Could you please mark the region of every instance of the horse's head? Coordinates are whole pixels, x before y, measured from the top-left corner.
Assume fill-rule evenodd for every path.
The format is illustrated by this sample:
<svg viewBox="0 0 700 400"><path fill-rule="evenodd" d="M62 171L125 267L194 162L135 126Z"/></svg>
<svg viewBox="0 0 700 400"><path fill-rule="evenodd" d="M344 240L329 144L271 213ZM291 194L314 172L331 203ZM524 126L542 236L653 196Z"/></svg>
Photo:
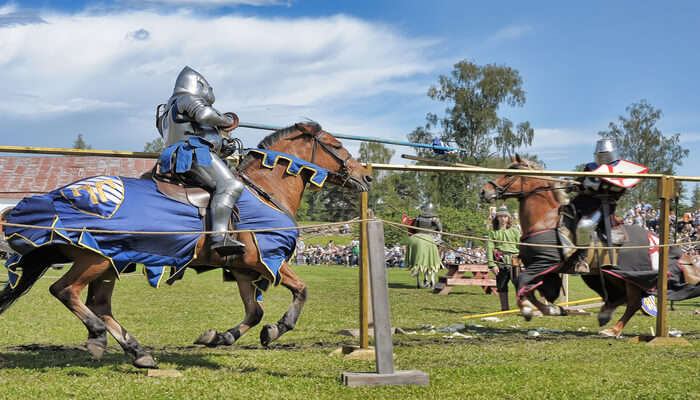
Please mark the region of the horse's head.
<svg viewBox="0 0 700 400"><path fill-rule="evenodd" d="M525 198L535 193L544 192L552 192L559 203L563 204L567 202L566 195L563 190L557 190L559 187L556 182L535 176L517 175L504 174L482 186L479 193L480 200L489 203L497 199L517 198L520 199ZM523 158L516 154L515 158L512 158L512 163L507 169L530 170L541 170L542 168L536 163Z"/></svg>
<svg viewBox="0 0 700 400"><path fill-rule="evenodd" d="M300 159L311 163L329 171L327 181L334 184L360 192L368 191L373 179L368 170L362 166L334 136L323 130L317 122L303 122L282 130L277 131L261 141L258 147L292 155Z"/></svg>

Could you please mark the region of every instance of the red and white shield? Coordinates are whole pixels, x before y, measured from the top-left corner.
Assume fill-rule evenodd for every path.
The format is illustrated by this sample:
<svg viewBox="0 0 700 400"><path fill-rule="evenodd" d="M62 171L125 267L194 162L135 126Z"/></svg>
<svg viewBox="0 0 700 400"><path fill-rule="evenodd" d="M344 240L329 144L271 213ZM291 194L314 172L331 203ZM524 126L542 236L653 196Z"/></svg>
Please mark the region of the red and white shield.
<svg viewBox="0 0 700 400"><path fill-rule="evenodd" d="M621 159L614 165L609 165L605 164L601 165L591 172L610 173L641 174L646 174L650 168L627 160ZM625 178L605 177L601 177L601 179L616 186L624 188L631 188L638 184L641 179L635 178Z"/></svg>

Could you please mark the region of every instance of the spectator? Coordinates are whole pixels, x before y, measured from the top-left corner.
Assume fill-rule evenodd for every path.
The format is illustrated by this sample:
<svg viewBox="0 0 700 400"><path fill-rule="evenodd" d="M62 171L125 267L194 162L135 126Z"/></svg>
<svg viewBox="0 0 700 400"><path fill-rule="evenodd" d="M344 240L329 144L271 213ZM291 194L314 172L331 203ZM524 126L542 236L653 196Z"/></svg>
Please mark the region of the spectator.
<svg viewBox="0 0 700 400"><path fill-rule="evenodd" d="M519 229L513 227L512 218L506 206L501 206L498 211L492 223L494 228L487 234L489 239L487 252L488 264L496 276L497 284L497 288L501 305L501 310L505 311L509 310L508 289L508 281L512 281L517 292L518 267L514 265L514 258L519 252L518 247L515 243L519 242L521 234ZM491 240L497 240L512 243L496 243Z"/></svg>

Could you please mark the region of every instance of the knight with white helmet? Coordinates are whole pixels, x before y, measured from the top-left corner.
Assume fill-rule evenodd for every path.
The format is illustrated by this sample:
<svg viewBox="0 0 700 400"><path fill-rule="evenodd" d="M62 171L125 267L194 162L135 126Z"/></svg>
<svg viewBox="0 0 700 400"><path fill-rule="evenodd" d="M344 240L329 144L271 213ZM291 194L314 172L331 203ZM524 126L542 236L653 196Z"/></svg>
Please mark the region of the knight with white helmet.
<svg viewBox="0 0 700 400"><path fill-rule="evenodd" d="M230 150L222 132L229 132L238 126L238 117L232 113L221 113L212 106L215 101L213 89L202 75L186 65L177 77L172 94L161 113L159 105L156 125L165 142L166 148L161 155L160 166L163 173L172 172L181 176L190 183L195 183L212 192L210 207L212 231L222 232L211 236L211 249L223 256L244 252L244 244L225 234L228 229L233 206L245 187L234 175L223 160Z"/></svg>
<svg viewBox="0 0 700 400"><path fill-rule="evenodd" d="M576 229L576 246L588 246L595 238L597 228L601 220L601 199L605 198L610 200L610 215L614 215L617 200L624 194L625 188L611 184L596 177L584 177L581 181L581 192L573 201L579 219ZM619 159L612 139L605 138L597 141L594 156L595 162L588 163L583 171L594 171L602 165L614 165ZM578 264L586 262L581 259Z"/></svg>

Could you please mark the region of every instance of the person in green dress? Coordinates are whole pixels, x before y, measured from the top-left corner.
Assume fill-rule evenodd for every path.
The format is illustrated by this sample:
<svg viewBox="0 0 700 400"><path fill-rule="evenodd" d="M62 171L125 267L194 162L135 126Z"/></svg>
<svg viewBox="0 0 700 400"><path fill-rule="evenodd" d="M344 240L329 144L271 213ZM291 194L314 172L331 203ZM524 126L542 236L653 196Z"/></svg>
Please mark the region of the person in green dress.
<svg viewBox="0 0 700 400"><path fill-rule="evenodd" d="M415 276L417 280L417 288L426 287L435 288L436 274L443 266L437 244L441 242L441 236L438 232L442 232L443 228L440 219L435 213L435 208L432 203L428 203L422 207L420 215L416 217L412 225L419 228L430 230L435 232L419 231L409 237L406 255L406 266L411 270L411 276Z"/></svg>
<svg viewBox="0 0 700 400"><path fill-rule="evenodd" d="M496 276L497 286L502 311L509 310L508 289L508 282L512 281L517 292L517 287L518 267L513 265L513 257L520 253L516 243L520 241L521 234L520 230L513 225L512 218L506 206L499 207L493 219L492 224L493 229L489 231L488 237L487 252L488 266ZM509 243L492 242L492 240L504 241Z"/></svg>

